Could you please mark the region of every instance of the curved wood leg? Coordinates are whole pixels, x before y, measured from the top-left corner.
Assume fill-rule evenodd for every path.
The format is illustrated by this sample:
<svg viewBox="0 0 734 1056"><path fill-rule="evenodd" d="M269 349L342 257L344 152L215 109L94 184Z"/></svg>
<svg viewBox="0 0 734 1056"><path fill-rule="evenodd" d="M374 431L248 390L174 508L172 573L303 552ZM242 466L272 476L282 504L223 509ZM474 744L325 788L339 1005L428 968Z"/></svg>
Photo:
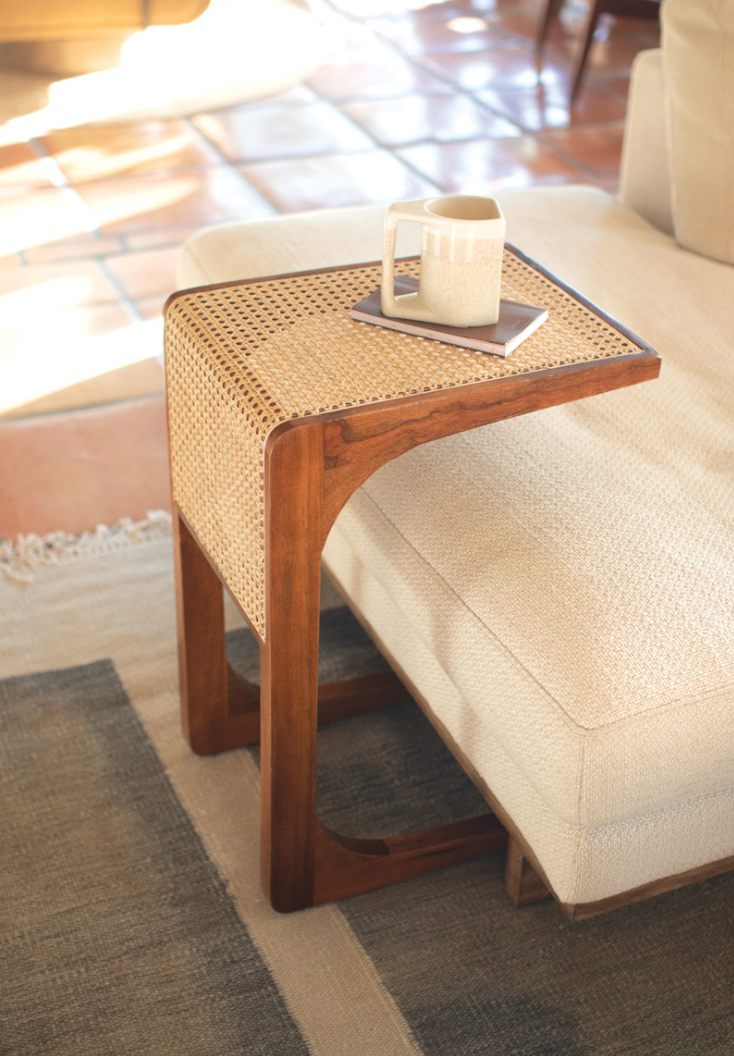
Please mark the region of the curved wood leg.
<svg viewBox="0 0 734 1056"><path fill-rule="evenodd" d="M386 840L350 840L323 829L316 816L316 735L319 706L317 687L321 534L323 491L323 436L320 430L306 427L287 431L270 452L268 470L270 504L266 528L267 628L262 650L262 734L261 751L262 805L261 862L263 887L274 909L288 912L374 888L471 858L506 845L506 833L493 815Z"/></svg>
<svg viewBox="0 0 734 1056"><path fill-rule="evenodd" d="M320 565L323 512L324 443L322 430L309 426L285 431L269 451L267 467L266 550L267 614L266 637L261 649L262 692L261 741L262 820L261 841L262 885L274 909L289 912L361 892L458 863L505 846L507 837L499 821L492 814L386 840L361 840L342 837L321 827L316 814L316 735L319 711L318 660Z"/></svg>
<svg viewBox="0 0 734 1056"><path fill-rule="evenodd" d="M508 834L493 814L486 815L382 840L362 840L343 837L319 825L317 836L313 904L320 904L374 889L463 862L505 848Z"/></svg>

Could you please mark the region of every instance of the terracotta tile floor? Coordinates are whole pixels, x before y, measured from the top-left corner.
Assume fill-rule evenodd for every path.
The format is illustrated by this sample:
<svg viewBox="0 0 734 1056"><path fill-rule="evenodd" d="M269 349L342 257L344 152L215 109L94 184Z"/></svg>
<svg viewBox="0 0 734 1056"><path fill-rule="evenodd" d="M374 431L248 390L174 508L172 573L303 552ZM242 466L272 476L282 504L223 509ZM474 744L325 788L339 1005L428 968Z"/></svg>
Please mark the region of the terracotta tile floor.
<svg viewBox="0 0 734 1056"><path fill-rule="evenodd" d="M638 50L658 45L658 26L645 21L606 19L598 31L578 105L570 112L568 94L574 51L586 19L586 0L568 0L551 35L540 79L534 58L534 38L545 0L313 0L309 9L327 26L333 59L301 86L276 97L176 119L66 130L0 147L0 537L62 529L78 532L168 504L161 364L161 306L174 287L178 250L188 236L203 225L337 205L415 197L460 189L490 193L499 186L580 181L616 190L630 64Z"/></svg>

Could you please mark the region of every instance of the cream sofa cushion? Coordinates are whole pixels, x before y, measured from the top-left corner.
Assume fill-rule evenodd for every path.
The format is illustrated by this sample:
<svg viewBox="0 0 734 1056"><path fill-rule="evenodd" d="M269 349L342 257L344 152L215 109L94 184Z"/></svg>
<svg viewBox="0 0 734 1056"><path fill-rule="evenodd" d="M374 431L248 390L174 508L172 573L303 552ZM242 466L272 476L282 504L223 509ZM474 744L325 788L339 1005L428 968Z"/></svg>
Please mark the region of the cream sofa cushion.
<svg viewBox="0 0 734 1056"><path fill-rule="evenodd" d="M734 4L729 0L665 0L661 8L670 161L672 180L672 207L676 239L683 247L734 265Z"/></svg>
<svg viewBox="0 0 734 1056"><path fill-rule="evenodd" d="M654 382L490 426L416 449L377 472L349 502L327 542L324 559L528 841L562 902L586 903L734 854L734 542L734 368L728 307L734 298L734 270L677 249L674 241L598 190L575 187L508 192L500 196L510 239L621 320L663 353L662 376ZM384 208L370 207L239 225L198 236L183 255L181 280L195 284L379 257Z"/></svg>

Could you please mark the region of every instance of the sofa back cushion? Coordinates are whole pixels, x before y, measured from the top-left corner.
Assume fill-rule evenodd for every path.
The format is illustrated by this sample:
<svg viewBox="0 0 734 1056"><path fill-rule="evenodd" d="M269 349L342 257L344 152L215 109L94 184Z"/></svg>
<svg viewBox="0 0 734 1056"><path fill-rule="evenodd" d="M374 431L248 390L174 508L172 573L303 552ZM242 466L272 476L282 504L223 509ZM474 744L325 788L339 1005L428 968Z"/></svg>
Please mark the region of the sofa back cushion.
<svg viewBox="0 0 734 1056"><path fill-rule="evenodd" d="M672 207L675 237L680 245L714 259L734 264L734 1L726 0L665 0L661 9L662 35L665 70L670 167L672 182Z"/></svg>

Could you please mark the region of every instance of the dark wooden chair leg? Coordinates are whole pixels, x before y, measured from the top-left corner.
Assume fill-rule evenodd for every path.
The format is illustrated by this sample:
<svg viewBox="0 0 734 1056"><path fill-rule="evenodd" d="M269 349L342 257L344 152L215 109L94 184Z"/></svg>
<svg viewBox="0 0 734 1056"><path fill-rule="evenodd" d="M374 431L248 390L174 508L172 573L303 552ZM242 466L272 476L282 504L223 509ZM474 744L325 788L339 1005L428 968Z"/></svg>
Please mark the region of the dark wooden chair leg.
<svg viewBox="0 0 734 1056"><path fill-rule="evenodd" d="M223 586L178 508L173 511L181 710L184 735L196 754L208 755L256 744L261 740L260 687L240 678L227 662L224 625ZM372 711L391 707L410 699L410 695L393 672L386 672L318 686L318 723L324 724Z"/></svg>
<svg viewBox="0 0 734 1056"><path fill-rule="evenodd" d="M570 95L570 101L573 106L580 90L590 50L593 43L595 34L601 15L605 10L605 5L602 0L596 0L593 4L586 30L581 53L578 58Z"/></svg>
<svg viewBox="0 0 734 1056"><path fill-rule="evenodd" d="M525 906L544 899L550 897L550 892L544 881L535 870L525 855L523 850L516 839L510 835L508 843L507 858L505 876L505 887L508 894L517 907Z"/></svg>
<svg viewBox="0 0 734 1056"><path fill-rule="evenodd" d="M541 21L539 31L536 38L535 47L536 60L539 65L542 61L544 51L553 21L557 18L563 5L564 0L547 0L545 12Z"/></svg>
<svg viewBox="0 0 734 1056"><path fill-rule="evenodd" d="M581 53L577 62L575 73L571 89L570 99L572 106L575 102L580 90L590 51L601 15L606 14L616 16L655 20L659 19L660 0L592 0L591 9Z"/></svg>

